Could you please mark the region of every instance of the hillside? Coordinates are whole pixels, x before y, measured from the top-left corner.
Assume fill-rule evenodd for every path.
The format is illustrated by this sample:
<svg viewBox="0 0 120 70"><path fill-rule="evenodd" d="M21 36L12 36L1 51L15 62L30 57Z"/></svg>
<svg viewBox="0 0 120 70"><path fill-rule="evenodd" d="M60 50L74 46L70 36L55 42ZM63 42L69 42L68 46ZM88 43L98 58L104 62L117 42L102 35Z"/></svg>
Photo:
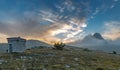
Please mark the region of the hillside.
<svg viewBox="0 0 120 70"><path fill-rule="evenodd" d="M99 51L93 51L86 49L79 49L74 48L70 49L70 48L65 49L65 47L63 51L55 50L48 48L44 48L42 49L38 49L28 50L27 49L25 53L17 53L7 54L9 53L0 54L0 68L2 68L2 70L25 70L23 69L28 70L119 70L120 68L120 55L114 54L109 54Z"/></svg>
<svg viewBox="0 0 120 70"><path fill-rule="evenodd" d="M41 46L48 47L52 46L44 42L37 40L27 40L26 45L26 49L34 48L37 47Z"/></svg>
<svg viewBox="0 0 120 70"><path fill-rule="evenodd" d="M103 36L99 33L94 33L93 35L91 34L85 36L82 40L78 40L72 43L67 44L73 46L74 46L82 48L87 48L91 50L100 50L108 53L112 53L113 51L117 51L115 52L120 53L120 46L119 42L120 44L120 39L114 40L108 40L103 38L105 37L101 37Z"/></svg>

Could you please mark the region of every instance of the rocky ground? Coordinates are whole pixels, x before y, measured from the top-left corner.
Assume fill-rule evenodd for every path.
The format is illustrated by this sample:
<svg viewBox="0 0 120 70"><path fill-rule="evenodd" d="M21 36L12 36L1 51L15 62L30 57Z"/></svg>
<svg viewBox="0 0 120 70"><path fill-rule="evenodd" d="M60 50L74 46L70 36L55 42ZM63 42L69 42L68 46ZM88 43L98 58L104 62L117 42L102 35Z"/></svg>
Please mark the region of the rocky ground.
<svg viewBox="0 0 120 70"><path fill-rule="evenodd" d="M50 48L38 48L36 49L31 49L33 50L29 49L25 51L27 52L21 53L0 53L0 70L120 70L120 55L118 54L110 54L99 51L93 51L86 49L65 49L61 51L62 50L54 50Z"/></svg>

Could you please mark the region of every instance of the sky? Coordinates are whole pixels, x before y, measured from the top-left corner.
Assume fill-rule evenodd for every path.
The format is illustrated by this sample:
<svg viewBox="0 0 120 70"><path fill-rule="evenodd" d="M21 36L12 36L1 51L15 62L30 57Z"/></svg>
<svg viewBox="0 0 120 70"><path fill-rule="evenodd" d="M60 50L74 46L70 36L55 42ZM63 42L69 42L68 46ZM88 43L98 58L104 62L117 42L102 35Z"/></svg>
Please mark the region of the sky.
<svg viewBox="0 0 120 70"><path fill-rule="evenodd" d="M119 15L120 9L120 0L0 0L0 43L8 42L6 40L7 37L20 37L18 36L28 39L34 39L42 41L49 43L53 43L58 41L67 42L65 43L72 42L73 42L79 39L81 39L85 36L89 34L92 34L96 32L100 33L107 39L115 40L120 38L120 13Z"/></svg>

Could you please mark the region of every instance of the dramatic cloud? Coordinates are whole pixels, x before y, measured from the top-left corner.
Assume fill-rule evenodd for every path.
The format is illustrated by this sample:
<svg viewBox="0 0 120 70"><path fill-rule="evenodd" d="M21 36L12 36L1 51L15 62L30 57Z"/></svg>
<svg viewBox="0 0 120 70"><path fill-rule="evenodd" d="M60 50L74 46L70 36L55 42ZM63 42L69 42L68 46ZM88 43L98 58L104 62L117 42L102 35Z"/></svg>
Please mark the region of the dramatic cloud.
<svg viewBox="0 0 120 70"><path fill-rule="evenodd" d="M9 15L5 15L3 16L7 17L6 20L0 21L0 33L3 35L7 35L9 37L16 36L20 36L29 39L35 39L44 41L50 43L50 42L61 41L68 42L73 41L79 37L84 31L84 28L87 27L86 18L89 12L88 3L77 4L77 2L73 2L70 0L65 0L58 4L55 4L54 7L56 9L49 8L33 10L32 11L26 10L20 15L19 16L15 14ZM7 18L11 18L13 19L9 19L9 21ZM4 13L7 14L9 13ZM86 9L87 7L87 11ZM83 7L85 8L82 8Z"/></svg>
<svg viewBox="0 0 120 70"><path fill-rule="evenodd" d="M92 11L90 19L92 19L96 18L96 15L105 13L105 12L114 8L115 7L119 4L118 0L111 0L111 2L108 2L103 0L97 0L98 7L97 5L94 9L95 10L90 10ZM96 0L93 0L94 3ZM107 4L105 3L107 2Z"/></svg>
<svg viewBox="0 0 120 70"><path fill-rule="evenodd" d="M0 43L3 42L1 43L7 42L5 38L9 37L8 36L1 34L0 35Z"/></svg>
<svg viewBox="0 0 120 70"><path fill-rule="evenodd" d="M105 29L104 32L104 36L107 38L114 40L120 38L120 22L118 21L112 21L110 22L106 22L104 28Z"/></svg>

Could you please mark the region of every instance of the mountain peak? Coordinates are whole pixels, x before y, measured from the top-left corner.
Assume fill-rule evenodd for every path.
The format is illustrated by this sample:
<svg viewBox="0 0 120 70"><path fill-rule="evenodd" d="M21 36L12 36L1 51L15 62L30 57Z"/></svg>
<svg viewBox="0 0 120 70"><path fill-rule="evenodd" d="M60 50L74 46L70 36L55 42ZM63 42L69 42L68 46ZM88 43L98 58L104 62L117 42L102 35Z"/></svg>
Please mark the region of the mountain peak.
<svg viewBox="0 0 120 70"><path fill-rule="evenodd" d="M100 33L96 33L92 36L98 39L104 40L104 39Z"/></svg>

